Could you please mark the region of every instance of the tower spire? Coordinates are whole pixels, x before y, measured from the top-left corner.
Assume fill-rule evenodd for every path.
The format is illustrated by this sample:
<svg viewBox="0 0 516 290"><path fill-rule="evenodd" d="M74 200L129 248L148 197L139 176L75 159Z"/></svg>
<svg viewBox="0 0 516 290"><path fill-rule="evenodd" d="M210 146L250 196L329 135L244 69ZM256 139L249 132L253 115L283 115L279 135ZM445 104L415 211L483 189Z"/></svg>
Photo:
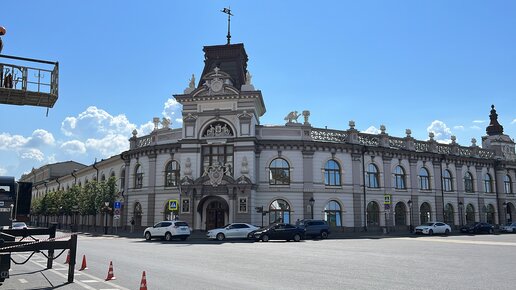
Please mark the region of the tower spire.
<svg viewBox="0 0 516 290"><path fill-rule="evenodd" d="M231 36L230 31L230 17L234 15L231 13L230 7L228 8L222 8L224 9L220 11L228 15L228 28L227 41L227 45L231 44L230 43Z"/></svg>
<svg viewBox="0 0 516 290"><path fill-rule="evenodd" d="M496 106L492 105L489 117L490 117L490 123L486 129L486 133L490 136L495 135L502 135L503 133L503 127L499 124L498 119L498 115L496 112L495 107Z"/></svg>

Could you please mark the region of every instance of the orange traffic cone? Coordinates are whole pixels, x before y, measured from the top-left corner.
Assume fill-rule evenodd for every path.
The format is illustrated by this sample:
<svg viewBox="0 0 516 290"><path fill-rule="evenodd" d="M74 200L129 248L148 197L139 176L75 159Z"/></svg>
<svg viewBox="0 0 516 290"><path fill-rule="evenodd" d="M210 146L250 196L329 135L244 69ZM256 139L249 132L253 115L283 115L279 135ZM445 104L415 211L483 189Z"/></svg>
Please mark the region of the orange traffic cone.
<svg viewBox="0 0 516 290"><path fill-rule="evenodd" d="M106 277L105 281L114 280L117 278L114 276L113 267L112 261L110 261L110 262L107 278Z"/></svg>
<svg viewBox="0 0 516 290"><path fill-rule="evenodd" d="M66 260L64 264L69 264L70 262L70 250L69 250L67 255Z"/></svg>
<svg viewBox="0 0 516 290"><path fill-rule="evenodd" d="M86 258L84 254L83 257L81 268L78 270L81 271L87 269L88 269L86 262Z"/></svg>
<svg viewBox="0 0 516 290"><path fill-rule="evenodd" d="M147 286L146 275L145 271L143 271L142 277L140 285L140 290L147 290Z"/></svg>

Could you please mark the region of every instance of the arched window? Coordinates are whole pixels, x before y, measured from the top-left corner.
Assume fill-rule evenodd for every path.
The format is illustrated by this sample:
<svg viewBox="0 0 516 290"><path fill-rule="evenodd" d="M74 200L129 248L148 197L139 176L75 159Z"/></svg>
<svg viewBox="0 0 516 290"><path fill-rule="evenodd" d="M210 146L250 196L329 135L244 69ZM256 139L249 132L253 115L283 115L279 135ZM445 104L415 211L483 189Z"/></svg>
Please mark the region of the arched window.
<svg viewBox="0 0 516 290"><path fill-rule="evenodd" d="M492 185L492 179L490 174L488 173L487 172L484 176L484 192L487 193L491 193L493 192Z"/></svg>
<svg viewBox="0 0 516 290"><path fill-rule="evenodd" d="M422 167L419 172L420 189L423 190L430 190L430 178L428 170L424 167Z"/></svg>
<svg viewBox="0 0 516 290"><path fill-rule="evenodd" d="M399 165L395 167L393 175L393 183L395 188L398 189L406 189L405 178L405 173L404 169L400 166Z"/></svg>
<svg viewBox="0 0 516 290"><path fill-rule="evenodd" d="M101 177L101 182L104 182L106 179L105 174L102 174Z"/></svg>
<svg viewBox="0 0 516 290"><path fill-rule="evenodd" d="M466 207L466 222L467 224L471 224L475 222L475 209L473 205L472 204L468 204Z"/></svg>
<svg viewBox="0 0 516 290"><path fill-rule="evenodd" d="M134 187L137 188L142 188L143 182L143 170L141 165L139 164L137 164L135 168L135 178Z"/></svg>
<svg viewBox="0 0 516 290"><path fill-rule="evenodd" d="M277 199L272 202L269 207L269 222L272 223L281 222L286 223L290 223L290 206L286 201L281 199Z"/></svg>
<svg viewBox="0 0 516 290"><path fill-rule="evenodd" d="M493 205L492 204L488 204L486 208L486 222L492 224L496 223L495 222L495 209Z"/></svg>
<svg viewBox="0 0 516 290"><path fill-rule="evenodd" d="M125 169L126 168L122 169L120 176L120 187L121 191L124 191L125 187Z"/></svg>
<svg viewBox="0 0 516 290"><path fill-rule="evenodd" d="M453 225L454 223L454 209L452 204L448 203L445 205L444 214L444 222L450 225Z"/></svg>
<svg viewBox="0 0 516 290"><path fill-rule="evenodd" d="M269 181L270 185L289 185L290 183L290 167L287 161L281 158L276 158L271 162L269 167L270 171Z"/></svg>
<svg viewBox="0 0 516 290"><path fill-rule="evenodd" d="M133 209L133 217L135 221L135 226L137 227L141 226L142 221L142 217L143 213L141 204L138 202L136 202Z"/></svg>
<svg viewBox="0 0 516 290"><path fill-rule="evenodd" d="M370 188L379 188L379 177L378 168L372 163L368 165L366 176L367 177L366 182L366 186Z"/></svg>
<svg viewBox="0 0 516 290"><path fill-rule="evenodd" d="M379 207L377 203L373 201L371 201L367 206L367 225L370 226L379 226Z"/></svg>
<svg viewBox="0 0 516 290"><path fill-rule="evenodd" d="M453 191L452 180L452 176L449 170L447 169L446 168L443 172L443 190L449 192Z"/></svg>
<svg viewBox="0 0 516 290"><path fill-rule="evenodd" d="M180 179L180 170L179 163L176 161L171 161L167 163L165 170L165 187L175 187L177 186Z"/></svg>
<svg viewBox="0 0 516 290"><path fill-rule="evenodd" d="M431 221L432 219L431 213L431 209L430 205L426 202L424 202L420 207L420 220L421 224L423 224Z"/></svg>
<svg viewBox="0 0 516 290"><path fill-rule="evenodd" d="M325 165L324 171L325 181L325 185L330 186L340 186L341 184L341 172L340 165L334 160L328 160Z"/></svg>
<svg viewBox="0 0 516 290"><path fill-rule="evenodd" d="M115 173L113 170L110 175L110 177L116 177L115 174Z"/></svg>
<svg viewBox="0 0 516 290"><path fill-rule="evenodd" d="M512 185L512 181L510 176L509 175L505 175L504 180L504 192L507 194L512 194L513 192Z"/></svg>
<svg viewBox="0 0 516 290"><path fill-rule="evenodd" d="M464 178L464 184L465 192L469 192L470 193L474 192L474 187L473 177L472 175L469 171L465 173Z"/></svg>
<svg viewBox="0 0 516 290"><path fill-rule="evenodd" d="M325 220L327 221L329 225L334 227L338 227L342 226L341 213L341 207L339 203L333 200L328 203L324 209L325 216Z"/></svg>
<svg viewBox="0 0 516 290"><path fill-rule="evenodd" d="M398 202L395 207L395 225L398 226L403 226L407 225L406 220L406 215L407 213L405 204L402 202Z"/></svg>

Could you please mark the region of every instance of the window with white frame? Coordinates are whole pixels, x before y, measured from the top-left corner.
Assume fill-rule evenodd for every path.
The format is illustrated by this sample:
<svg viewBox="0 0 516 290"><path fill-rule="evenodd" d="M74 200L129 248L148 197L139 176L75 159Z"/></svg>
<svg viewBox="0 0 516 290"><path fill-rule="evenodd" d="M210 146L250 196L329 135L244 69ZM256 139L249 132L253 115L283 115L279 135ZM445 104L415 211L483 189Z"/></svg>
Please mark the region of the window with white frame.
<svg viewBox="0 0 516 290"><path fill-rule="evenodd" d="M181 208L181 212L184 213L190 213L190 199L186 198L184 199L182 199Z"/></svg>
<svg viewBox="0 0 516 290"><path fill-rule="evenodd" d="M239 197L238 199L239 203L238 212L241 213L247 213L248 211L247 201L247 197Z"/></svg>

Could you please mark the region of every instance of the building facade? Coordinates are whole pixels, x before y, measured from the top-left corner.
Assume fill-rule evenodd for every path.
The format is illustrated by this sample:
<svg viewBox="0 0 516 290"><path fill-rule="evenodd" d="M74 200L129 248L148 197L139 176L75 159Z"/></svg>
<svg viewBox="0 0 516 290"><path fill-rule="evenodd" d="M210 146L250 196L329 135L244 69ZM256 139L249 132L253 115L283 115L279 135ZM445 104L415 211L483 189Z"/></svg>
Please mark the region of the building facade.
<svg viewBox="0 0 516 290"><path fill-rule="evenodd" d="M204 46L205 65L198 83L193 77L186 91L173 97L182 105L183 128L171 129L169 120L154 118L155 128L149 135L141 136L135 130L130 140L130 149L118 155L72 172L55 180L47 180L46 187L34 187L34 196L41 196L58 181L64 186L85 183L88 179L115 176L120 188L120 200L123 204L120 221L126 226L133 217L137 226L148 226L165 219L179 218L186 221L196 230L207 230L233 222L246 222L259 225L280 221L293 223L297 220L308 218L325 219L338 231L383 230L407 231L411 225L437 220L457 226L475 221L499 224L514 220L516 197L514 193L514 181L516 177L516 157L514 143L510 137L504 134L493 105L490 114L490 123L479 147L473 138L471 146L460 146L452 136L451 144L436 143L431 132L427 141L415 140L408 129L404 137L391 137L382 125L380 134L368 134L357 131L352 120L347 131L311 127L309 110L288 112L283 126L262 125L259 118L267 112L261 91L254 89L247 67L248 57L242 44Z"/></svg>

